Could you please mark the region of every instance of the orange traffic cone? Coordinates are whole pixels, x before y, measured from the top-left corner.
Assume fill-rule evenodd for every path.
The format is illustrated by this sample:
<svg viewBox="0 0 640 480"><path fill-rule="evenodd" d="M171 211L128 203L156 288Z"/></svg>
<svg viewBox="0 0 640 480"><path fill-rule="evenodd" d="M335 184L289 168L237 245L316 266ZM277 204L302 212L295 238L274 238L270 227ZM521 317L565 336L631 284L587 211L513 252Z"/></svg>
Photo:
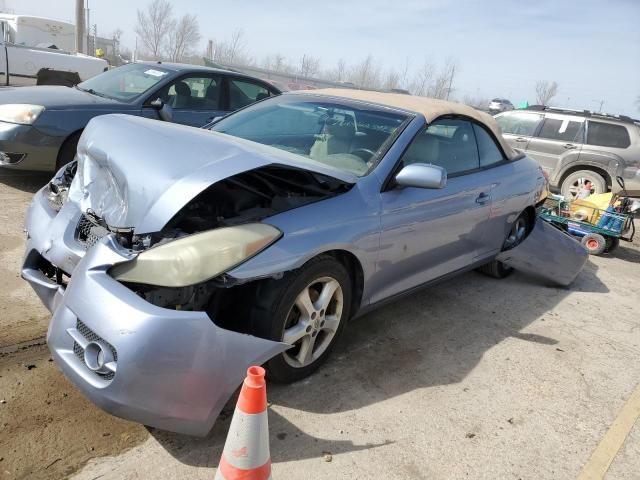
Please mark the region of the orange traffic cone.
<svg viewBox="0 0 640 480"><path fill-rule="evenodd" d="M265 371L262 367L252 366L247 369L247 375L243 383L221 457L216 475L214 480L266 480L271 479L271 462L270 458L265 375Z"/></svg>

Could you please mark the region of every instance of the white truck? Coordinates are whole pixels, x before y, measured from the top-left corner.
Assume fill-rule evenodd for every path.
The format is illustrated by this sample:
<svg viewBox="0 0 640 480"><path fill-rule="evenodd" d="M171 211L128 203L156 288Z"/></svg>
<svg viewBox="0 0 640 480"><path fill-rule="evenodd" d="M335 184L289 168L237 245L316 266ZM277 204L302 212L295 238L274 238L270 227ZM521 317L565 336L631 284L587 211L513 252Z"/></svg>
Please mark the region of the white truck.
<svg viewBox="0 0 640 480"><path fill-rule="evenodd" d="M107 70L109 65L105 60L76 53L70 53L75 43L75 27L71 24L44 18L21 15L0 14L0 86L41 85L62 85L71 86Z"/></svg>

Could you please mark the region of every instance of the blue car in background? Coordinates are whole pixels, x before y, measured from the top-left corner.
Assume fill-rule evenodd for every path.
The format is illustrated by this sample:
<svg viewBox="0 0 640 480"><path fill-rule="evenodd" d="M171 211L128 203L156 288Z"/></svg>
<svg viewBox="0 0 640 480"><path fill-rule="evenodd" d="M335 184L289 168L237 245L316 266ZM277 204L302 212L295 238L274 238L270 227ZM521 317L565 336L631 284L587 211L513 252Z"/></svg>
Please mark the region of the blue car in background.
<svg viewBox="0 0 640 480"><path fill-rule="evenodd" d="M167 109L171 111L170 118L172 122L198 127L203 126L218 117L267 97L280 94L280 90L266 82L240 73L194 65L154 62L140 62L126 65L103 73L73 87L49 86L2 88L0 92L0 166L28 170L53 171L68 163L74 158L78 141L88 121L97 116L112 113L122 113L156 119L168 119Z"/></svg>

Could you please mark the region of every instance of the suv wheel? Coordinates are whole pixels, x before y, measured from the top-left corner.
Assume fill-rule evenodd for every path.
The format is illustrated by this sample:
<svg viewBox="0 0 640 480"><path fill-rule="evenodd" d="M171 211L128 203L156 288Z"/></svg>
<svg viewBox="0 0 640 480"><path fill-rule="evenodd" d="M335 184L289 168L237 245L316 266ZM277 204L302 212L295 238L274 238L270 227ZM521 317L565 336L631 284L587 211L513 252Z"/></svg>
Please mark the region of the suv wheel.
<svg viewBox="0 0 640 480"><path fill-rule="evenodd" d="M596 194L605 193L607 190L606 180L599 174L593 171L587 170L581 170L572 173L565 178L561 186L561 193L566 199L571 200L576 199L578 194L583 187L586 181L591 181L592 185L591 193Z"/></svg>

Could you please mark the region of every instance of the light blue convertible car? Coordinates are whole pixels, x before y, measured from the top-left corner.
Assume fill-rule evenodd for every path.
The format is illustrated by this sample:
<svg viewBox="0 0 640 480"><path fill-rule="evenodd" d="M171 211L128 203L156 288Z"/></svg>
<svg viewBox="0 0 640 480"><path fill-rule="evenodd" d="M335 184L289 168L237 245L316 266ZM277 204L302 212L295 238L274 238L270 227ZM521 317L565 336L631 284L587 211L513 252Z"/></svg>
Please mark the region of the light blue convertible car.
<svg viewBox="0 0 640 480"><path fill-rule="evenodd" d="M554 237L554 250L544 255L550 265L543 275L566 285L576 276L585 258L566 235L535 224L535 206L545 199L546 179L536 162L508 147L492 117L460 104L403 95L349 90L323 90L285 94L256 103L200 129L123 115L108 115L92 119L81 137L75 162L63 167L46 187L36 194L27 217L28 239L22 274L53 314L47 340L55 360L72 382L97 404L113 414L161 428L199 435L207 433L227 400L241 382L247 365L266 363L270 379L288 382L310 375L327 358L347 321L397 296L478 266L495 277L505 277L514 265L530 270L532 251L546 247L545 235ZM552 257L564 241L577 254L575 262ZM517 254L529 242L529 252Z"/></svg>

